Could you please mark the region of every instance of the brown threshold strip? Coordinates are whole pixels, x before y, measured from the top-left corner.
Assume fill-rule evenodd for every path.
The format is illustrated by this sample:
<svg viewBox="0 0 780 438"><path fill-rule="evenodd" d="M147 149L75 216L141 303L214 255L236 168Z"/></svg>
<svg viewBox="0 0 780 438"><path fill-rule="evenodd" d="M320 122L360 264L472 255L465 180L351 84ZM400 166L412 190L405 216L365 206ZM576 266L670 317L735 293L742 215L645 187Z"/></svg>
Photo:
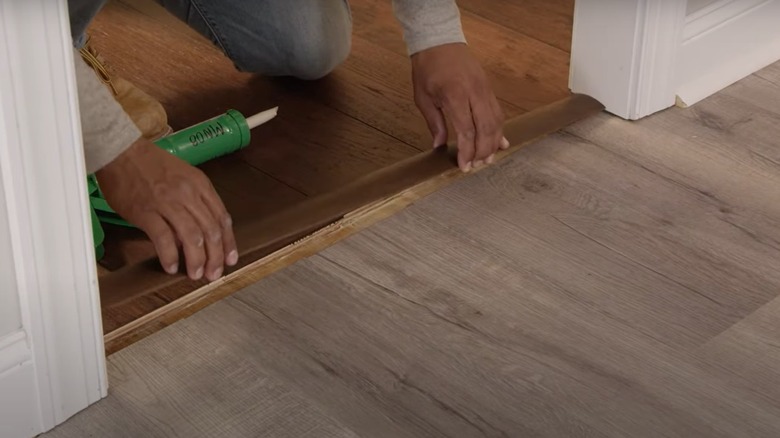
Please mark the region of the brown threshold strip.
<svg viewBox="0 0 780 438"><path fill-rule="evenodd" d="M163 306L136 320L105 334L106 352L110 354L181 319L285 266L310 255L388 216L463 175L455 165L455 149L451 147L424 153L375 172L332 192L308 199L278 214L262 218L235 229L241 259L256 261L227 272L224 278L210 284L190 281L184 274L172 275L164 273L155 259L123 268L99 278L103 313L132 300L174 286L191 288L192 292ZM505 134L513 147L499 154L498 159L524 145L605 109L600 103L589 96L573 94L566 98L510 120L505 127Z"/></svg>

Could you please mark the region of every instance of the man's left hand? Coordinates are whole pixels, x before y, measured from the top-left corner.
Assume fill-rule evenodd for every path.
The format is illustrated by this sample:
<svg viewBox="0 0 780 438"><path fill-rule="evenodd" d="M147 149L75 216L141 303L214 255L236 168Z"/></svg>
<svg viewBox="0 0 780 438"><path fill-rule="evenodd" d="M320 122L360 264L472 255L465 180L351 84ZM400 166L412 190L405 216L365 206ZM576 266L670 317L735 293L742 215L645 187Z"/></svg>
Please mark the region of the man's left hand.
<svg viewBox="0 0 780 438"><path fill-rule="evenodd" d="M415 102L422 113L434 138L434 148L446 144L448 135L446 119L450 121L457 135L458 157L458 166L465 172L493 162L495 153L500 149L509 148L509 143L503 135L504 115L483 69L464 43L440 45L412 55L413 79Z"/></svg>

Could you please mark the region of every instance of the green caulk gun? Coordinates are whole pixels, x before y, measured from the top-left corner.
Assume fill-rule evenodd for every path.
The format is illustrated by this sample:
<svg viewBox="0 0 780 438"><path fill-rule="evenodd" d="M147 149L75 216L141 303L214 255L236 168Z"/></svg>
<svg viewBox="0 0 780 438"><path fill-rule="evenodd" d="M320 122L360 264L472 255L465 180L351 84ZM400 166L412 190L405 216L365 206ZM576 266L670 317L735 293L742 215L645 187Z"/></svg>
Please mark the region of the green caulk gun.
<svg viewBox="0 0 780 438"><path fill-rule="evenodd" d="M278 107L245 118L240 112L231 109L224 114L174 133L155 142L156 145L194 166L204 163L210 160L242 149L249 144L251 129L269 121L277 115ZM101 223L107 223L129 227L134 227L118 215L108 204L101 193L95 175L88 175L88 186L91 211L93 237L97 260L102 259L104 252L103 244L104 234Z"/></svg>

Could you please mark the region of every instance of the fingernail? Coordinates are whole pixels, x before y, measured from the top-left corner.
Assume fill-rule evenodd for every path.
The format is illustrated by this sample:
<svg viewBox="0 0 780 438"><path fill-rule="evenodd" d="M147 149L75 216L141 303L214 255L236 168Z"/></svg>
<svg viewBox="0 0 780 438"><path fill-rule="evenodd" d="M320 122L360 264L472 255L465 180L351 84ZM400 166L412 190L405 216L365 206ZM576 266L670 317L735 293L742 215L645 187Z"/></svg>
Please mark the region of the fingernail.
<svg viewBox="0 0 780 438"><path fill-rule="evenodd" d="M472 162L467 162L463 169L463 172L468 173L472 168Z"/></svg>
<svg viewBox="0 0 780 438"><path fill-rule="evenodd" d="M218 268L214 271L213 272L210 278L211 281L214 281L218 279L222 276L223 270L223 268L221 267L219 268Z"/></svg>
<svg viewBox="0 0 780 438"><path fill-rule="evenodd" d="M203 267L199 267L192 279L194 280L198 280L202 278L204 269Z"/></svg>
<svg viewBox="0 0 780 438"><path fill-rule="evenodd" d="M177 273L178 269L178 264L171 264L166 268L166 272L170 274L174 274Z"/></svg>
<svg viewBox="0 0 780 438"><path fill-rule="evenodd" d="M493 164L495 160L495 154L491 154L486 160L486 163L489 164Z"/></svg>
<svg viewBox="0 0 780 438"><path fill-rule="evenodd" d="M236 250L232 250L228 255L226 259L227 264L230 266L237 264L238 260L238 254Z"/></svg>
<svg viewBox="0 0 780 438"><path fill-rule="evenodd" d="M477 169L483 166L484 163L483 160L478 160L474 162L473 166L476 170Z"/></svg>
<svg viewBox="0 0 780 438"><path fill-rule="evenodd" d="M500 146L502 149L506 149L510 147L510 144L507 138L505 137L503 137L501 141Z"/></svg>
<svg viewBox="0 0 780 438"><path fill-rule="evenodd" d="M204 241L203 237L200 237L197 243L197 247L199 248L203 246L204 242Z"/></svg>

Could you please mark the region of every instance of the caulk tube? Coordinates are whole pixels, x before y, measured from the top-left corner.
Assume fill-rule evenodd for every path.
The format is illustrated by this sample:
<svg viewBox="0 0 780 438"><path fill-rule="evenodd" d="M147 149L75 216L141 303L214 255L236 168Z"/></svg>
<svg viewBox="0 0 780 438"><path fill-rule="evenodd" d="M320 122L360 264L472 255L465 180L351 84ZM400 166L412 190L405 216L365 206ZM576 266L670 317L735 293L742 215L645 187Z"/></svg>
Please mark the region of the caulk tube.
<svg viewBox="0 0 780 438"><path fill-rule="evenodd" d="M179 131L155 142L158 146L192 165L199 165L212 159L238 150L245 146L249 143L250 135L248 126L244 118L238 111L230 110L224 114L205 121Z"/></svg>
<svg viewBox="0 0 780 438"><path fill-rule="evenodd" d="M220 156L234 152L248 145L250 141L250 125L240 112L231 109L224 114L184 129L155 142L156 145L185 161L193 165L198 165ZM254 127L257 119L263 123L273 118L276 114L276 108L251 117Z"/></svg>

